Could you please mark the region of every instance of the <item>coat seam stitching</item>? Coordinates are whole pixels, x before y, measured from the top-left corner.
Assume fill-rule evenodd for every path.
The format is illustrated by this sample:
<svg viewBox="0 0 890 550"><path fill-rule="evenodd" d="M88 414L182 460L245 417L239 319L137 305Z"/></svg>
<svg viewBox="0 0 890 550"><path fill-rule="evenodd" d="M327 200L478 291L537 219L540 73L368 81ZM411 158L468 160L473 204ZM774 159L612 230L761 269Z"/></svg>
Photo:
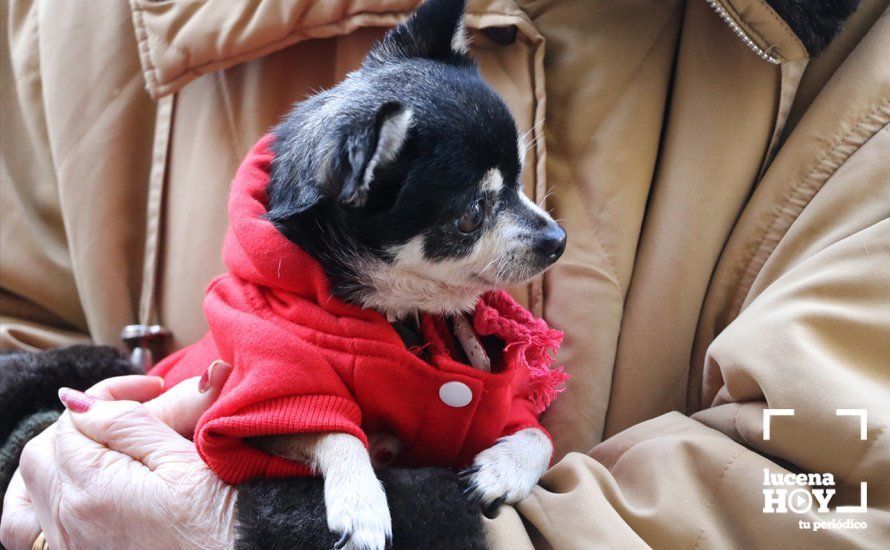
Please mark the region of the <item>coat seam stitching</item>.
<svg viewBox="0 0 890 550"><path fill-rule="evenodd" d="M742 448L726 463L717 482L714 487L712 494L705 511L705 516L709 513L713 505L717 498L717 495L723 483L730 468L738 458L746 452L748 452L748 449ZM695 548L700 548L705 530L708 524L704 523L698 533L693 546Z"/></svg>
<svg viewBox="0 0 890 550"><path fill-rule="evenodd" d="M884 101L866 114L847 132L835 142L831 149L817 160L812 167L784 197L780 203L773 208L769 223L765 225L756 247L746 262L729 317L734 319L740 314L742 306L763 266L789 229L818 192L843 164L849 158L865 144L878 130L873 132L849 153L838 158L837 166L823 177L816 177L819 172L825 170L827 161L838 153L839 149L844 145L870 121L878 115L889 105L890 101ZM777 237L768 251L764 250L772 239L771 234L778 230L782 214L794 200L800 198L806 201L800 210L796 212L783 234ZM803 191L813 190L808 199ZM805 186L809 181L812 186Z"/></svg>
<svg viewBox="0 0 890 550"><path fill-rule="evenodd" d="M131 5L134 15L134 24L136 31L138 47L140 58L144 60L145 66L142 71L150 88L158 88L161 84L159 77L159 70L154 60L151 47L149 42L150 36L144 20L144 12L143 8L139 7L136 0L131 0Z"/></svg>

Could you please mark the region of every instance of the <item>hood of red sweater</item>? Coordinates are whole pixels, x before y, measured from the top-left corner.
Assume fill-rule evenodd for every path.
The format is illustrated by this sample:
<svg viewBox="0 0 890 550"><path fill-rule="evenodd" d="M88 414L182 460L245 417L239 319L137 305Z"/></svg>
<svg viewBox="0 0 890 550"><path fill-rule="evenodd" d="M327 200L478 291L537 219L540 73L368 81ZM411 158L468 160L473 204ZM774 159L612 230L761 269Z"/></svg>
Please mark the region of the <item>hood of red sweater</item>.
<svg viewBox="0 0 890 550"><path fill-rule="evenodd" d="M363 309L332 297L329 282L320 264L304 251L286 238L266 218L268 200L267 189L271 164L274 155L270 147L274 137L270 134L263 137L255 146L248 158L249 162L243 163L233 181L228 204L230 223L224 242L223 257L226 266L231 274L256 285L295 294L335 310L338 314L371 318L383 316L377 312Z"/></svg>

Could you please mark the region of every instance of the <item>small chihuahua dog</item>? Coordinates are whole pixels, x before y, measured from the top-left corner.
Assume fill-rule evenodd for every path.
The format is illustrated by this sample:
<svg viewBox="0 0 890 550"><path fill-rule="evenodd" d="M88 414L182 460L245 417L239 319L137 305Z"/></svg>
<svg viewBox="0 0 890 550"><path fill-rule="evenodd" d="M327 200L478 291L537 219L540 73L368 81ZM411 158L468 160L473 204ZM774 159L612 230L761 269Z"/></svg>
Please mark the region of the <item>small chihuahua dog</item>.
<svg viewBox="0 0 890 550"><path fill-rule="evenodd" d="M525 149L513 119L502 99L484 82L469 55L463 26L464 0L427 0L410 19L388 33L371 51L360 68L335 87L301 102L275 129L274 153L268 195L268 217L285 236L320 262L338 299L383 312L392 323L422 313L459 317L472 310L483 292L526 281L548 269L562 254L566 244L565 230L524 194L519 182ZM391 522L385 492L374 473L372 459L362 442L349 434L329 434L262 437L253 442L273 454L308 463L323 476L329 528L342 536L336 547L383 549L391 537ZM465 473L471 495L486 505L520 501L529 493L548 466L553 447L547 436L537 429L526 429L504 438L480 454ZM391 443L371 435L372 447Z"/></svg>

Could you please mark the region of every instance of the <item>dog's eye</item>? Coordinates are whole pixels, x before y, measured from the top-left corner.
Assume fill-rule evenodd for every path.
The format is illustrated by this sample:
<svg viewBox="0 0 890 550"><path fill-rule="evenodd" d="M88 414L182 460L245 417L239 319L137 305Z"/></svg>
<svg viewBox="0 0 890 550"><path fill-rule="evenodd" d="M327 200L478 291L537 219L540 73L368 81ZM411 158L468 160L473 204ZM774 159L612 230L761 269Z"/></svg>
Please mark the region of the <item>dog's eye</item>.
<svg viewBox="0 0 890 550"><path fill-rule="evenodd" d="M459 218L455 222L458 229L463 233L470 233L476 230L481 225L485 215L485 206L483 198L479 198L473 205L469 207L467 211Z"/></svg>

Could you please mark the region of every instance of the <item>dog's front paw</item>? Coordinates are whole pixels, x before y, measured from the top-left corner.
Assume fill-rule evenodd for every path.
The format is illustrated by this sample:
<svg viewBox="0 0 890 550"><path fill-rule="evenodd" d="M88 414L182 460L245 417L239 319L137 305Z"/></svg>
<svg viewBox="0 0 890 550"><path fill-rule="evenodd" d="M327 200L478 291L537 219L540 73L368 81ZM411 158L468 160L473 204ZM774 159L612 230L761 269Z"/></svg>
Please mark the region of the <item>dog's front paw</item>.
<svg viewBox="0 0 890 550"><path fill-rule="evenodd" d="M481 502L486 509L492 509L503 503L514 503L526 498L548 467L552 451L552 445L549 439L540 429L526 429L500 439L495 445L483 451L477 455L472 466L460 474L468 484L465 493L470 499Z"/></svg>
<svg viewBox="0 0 890 550"><path fill-rule="evenodd" d="M391 517L385 493L381 483L372 474L372 479L365 479L353 485L341 484L325 489L325 502L327 510L327 519L330 530L341 537L333 548L353 550L384 550L390 543L392 536Z"/></svg>

